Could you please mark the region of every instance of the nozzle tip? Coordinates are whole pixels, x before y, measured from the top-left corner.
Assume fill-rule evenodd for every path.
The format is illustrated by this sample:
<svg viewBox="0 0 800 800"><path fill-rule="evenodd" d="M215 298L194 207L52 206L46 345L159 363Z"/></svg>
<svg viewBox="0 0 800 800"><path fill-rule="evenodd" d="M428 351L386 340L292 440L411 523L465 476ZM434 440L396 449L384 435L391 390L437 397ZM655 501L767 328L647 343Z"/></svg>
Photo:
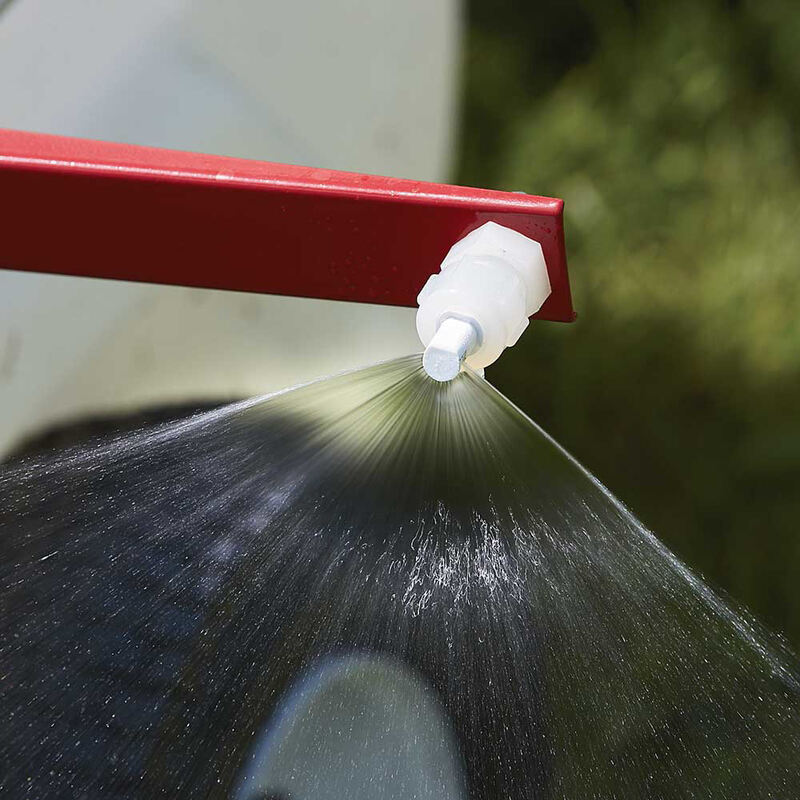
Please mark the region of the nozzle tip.
<svg viewBox="0 0 800 800"><path fill-rule="evenodd" d="M460 370L462 361L457 354L437 347L429 346L425 351L423 357L423 366L427 374L436 381L443 382L448 382L457 376Z"/></svg>
<svg viewBox="0 0 800 800"><path fill-rule="evenodd" d="M462 362L467 355L474 350L479 338L475 326L470 322L454 318L448 318L443 321L427 347L423 356L423 366L428 375L435 380L442 382L447 382L455 378L460 371Z"/></svg>

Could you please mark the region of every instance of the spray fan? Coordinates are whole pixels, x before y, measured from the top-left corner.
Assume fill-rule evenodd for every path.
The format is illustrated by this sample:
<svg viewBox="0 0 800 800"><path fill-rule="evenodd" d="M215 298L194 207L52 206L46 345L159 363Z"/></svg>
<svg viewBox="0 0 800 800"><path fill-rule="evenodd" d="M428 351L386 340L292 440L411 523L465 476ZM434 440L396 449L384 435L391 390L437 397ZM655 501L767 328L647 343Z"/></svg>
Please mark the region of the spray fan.
<svg viewBox="0 0 800 800"><path fill-rule="evenodd" d="M425 350L423 364L430 377L445 382L455 377L463 363L480 371L520 338L530 318L566 322L574 319L565 259L561 200L506 193L0 130L0 185L8 198L0 250L0 266L4 269L410 307L418 305L417 330ZM254 800L277 782L288 784L304 773L305 753L319 750L317 739L336 740L340 750L315 764L314 775L324 787L295 787L305 797L370 797L374 775L390 774L397 796L433 797L419 789L420 763L434 766L450 790L438 797L462 797L459 760L446 717L429 688L396 663L350 653L321 666L301 680L292 682L274 717L254 741L235 799ZM340 763L358 757L362 791L344 783ZM341 736L347 719L373 720Z"/></svg>

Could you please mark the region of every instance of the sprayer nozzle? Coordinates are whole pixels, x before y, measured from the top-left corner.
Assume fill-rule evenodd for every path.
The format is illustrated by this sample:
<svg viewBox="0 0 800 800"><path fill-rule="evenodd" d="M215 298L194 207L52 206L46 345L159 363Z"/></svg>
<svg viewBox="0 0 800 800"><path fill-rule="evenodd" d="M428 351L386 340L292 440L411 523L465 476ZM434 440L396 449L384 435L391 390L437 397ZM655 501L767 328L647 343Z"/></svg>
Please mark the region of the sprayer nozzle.
<svg viewBox="0 0 800 800"><path fill-rule="evenodd" d="M472 352L478 344L479 338L475 325L470 322L455 318L447 318L440 325L436 333L425 350L423 357L423 366L428 375L437 381L444 382L452 380L459 372L464 358Z"/></svg>
<svg viewBox="0 0 800 800"><path fill-rule="evenodd" d="M424 365L429 375L439 381L450 381L457 375L463 359L475 371L494 362L505 348L515 344L528 324L528 318L539 310L552 291L541 244L516 231L489 221L454 244L443 261L439 272L431 275L419 293L416 323L420 339L426 347ZM476 340L469 338L469 322L473 325Z"/></svg>

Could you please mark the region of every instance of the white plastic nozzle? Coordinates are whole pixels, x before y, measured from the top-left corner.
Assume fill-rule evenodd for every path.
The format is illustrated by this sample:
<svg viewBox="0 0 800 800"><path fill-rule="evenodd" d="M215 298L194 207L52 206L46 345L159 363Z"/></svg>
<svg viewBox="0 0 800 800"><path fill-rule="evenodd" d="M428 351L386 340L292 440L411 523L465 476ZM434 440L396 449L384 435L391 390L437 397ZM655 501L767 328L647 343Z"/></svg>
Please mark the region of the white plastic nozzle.
<svg viewBox="0 0 800 800"><path fill-rule="evenodd" d="M431 377L446 382L456 376L463 362L477 370L494 362L505 348L514 345L527 326L529 316L537 312L552 291L541 247L538 243L511 229L489 222L467 235L451 248L441 265L440 272L430 277L418 296L417 331L426 350L422 364Z"/></svg>

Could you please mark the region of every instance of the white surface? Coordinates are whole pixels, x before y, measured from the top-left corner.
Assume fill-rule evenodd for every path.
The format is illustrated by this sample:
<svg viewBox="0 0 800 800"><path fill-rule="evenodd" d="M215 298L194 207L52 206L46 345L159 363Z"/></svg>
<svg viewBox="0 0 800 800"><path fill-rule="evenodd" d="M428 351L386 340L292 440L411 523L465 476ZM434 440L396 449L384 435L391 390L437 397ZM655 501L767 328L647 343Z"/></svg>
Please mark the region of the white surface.
<svg viewBox="0 0 800 800"><path fill-rule="evenodd" d="M454 318L471 323L479 335L479 344L466 356L466 364L475 369L484 368L495 361L505 348L515 344L528 324L528 317L540 308L552 291L541 245L517 232L489 221L454 245L443 260L440 272L430 277L418 296L417 329L423 345L430 347L445 321ZM437 361L432 353L430 361Z"/></svg>
<svg viewBox="0 0 800 800"><path fill-rule="evenodd" d="M323 167L433 180L445 178L451 159L459 33L459 0L335 0L226 0L137 0L136 4L110 0L15 0L0 16L0 126Z"/></svg>
<svg viewBox="0 0 800 800"><path fill-rule="evenodd" d="M224 4L207 0L15 0L0 16L0 126L277 161L436 180L445 178L450 159L459 27L458 0L336 0L230 0ZM0 271L0 454L21 438L54 422L169 402L220 399L260 393L336 371L419 350L412 311L8 272Z"/></svg>

